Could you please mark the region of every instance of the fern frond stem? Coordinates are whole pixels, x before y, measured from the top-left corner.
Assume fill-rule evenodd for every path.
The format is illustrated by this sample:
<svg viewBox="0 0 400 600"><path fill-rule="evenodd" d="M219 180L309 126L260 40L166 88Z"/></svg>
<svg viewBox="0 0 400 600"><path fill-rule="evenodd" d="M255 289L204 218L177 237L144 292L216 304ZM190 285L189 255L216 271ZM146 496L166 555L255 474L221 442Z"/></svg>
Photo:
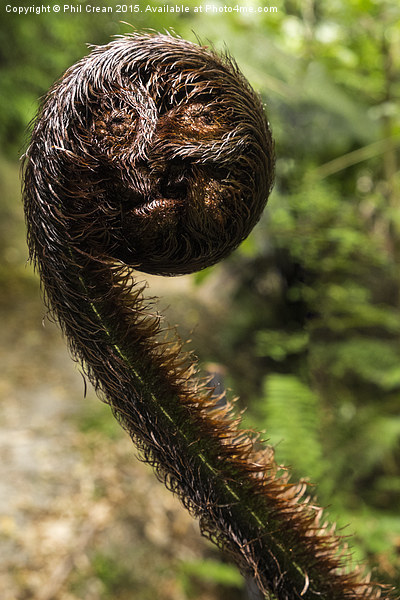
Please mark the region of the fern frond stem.
<svg viewBox="0 0 400 600"><path fill-rule="evenodd" d="M260 100L230 58L172 36L134 34L96 49L66 72L49 93L40 110L25 159L24 197L30 255L40 274L45 300L65 335L74 356L97 391L135 443L142 459L153 466L157 475L192 514L200 519L201 532L230 554L243 572L251 575L266 598L281 600L376 600L381 597L380 587L371 584L356 570L347 569L340 538L320 522L321 511L310 501L305 482L291 483L287 472L276 464L271 447L262 446L257 433L242 430L230 402L222 408L199 376L197 364L176 336L163 340L160 318L153 316L132 274L140 271L173 276L205 268L230 254L250 232L262 213L273 184L274 148L270 130Z"/></svg>

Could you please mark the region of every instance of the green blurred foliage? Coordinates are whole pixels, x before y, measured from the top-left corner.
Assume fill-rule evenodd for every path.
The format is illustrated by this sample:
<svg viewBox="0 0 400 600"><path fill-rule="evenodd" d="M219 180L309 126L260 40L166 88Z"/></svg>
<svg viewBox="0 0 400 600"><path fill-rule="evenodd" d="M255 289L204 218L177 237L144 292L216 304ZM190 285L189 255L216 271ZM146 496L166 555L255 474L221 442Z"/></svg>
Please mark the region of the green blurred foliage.
<svg viewBox="0 0 400 600"><path fill-rule="evenodd" d="M400 176L399 169L400 125L400 6L397 0L281 0L267 3L279 11L253 15L240 13L216 14L194 13L195 0L189 0L190 13L91 14L5 15L0 26L1 89L0 134L3 156L15 160L26 146L26 126L36 112L37 101L64 69L87 52L86 43L103 44L116 35L133 29L173 30L184 37L230 51L265 102L276 140L277 164L276 185L267 211L253 234L229 260L215 270L233 293L219 316L218 336L207 322L200 326L208 343L199 348L200 359L226 363L230 373L229 382L249 408L248 421L264 431L276 446L277 460L290 463L296 476L314 480L321 504L332 506L331 513L341 526L351 523L350 531L357 531L356 557L379 567L378 576L399 585L400 521L399 510L400 482L400 312ZM5 194L0 206L2 240L0 248L3 269L19 264L23 224ZM2 190L7 184L8 163L2 162ZM210 269L198 276L199 285L208 281ZM149 0L146 4L161 6L159 0ZM252 6L266 6L265 2L254 0Z"/></svg>
<svg viewBox="0 0 400 600"><path fill-rule="evenodd" d="M207 592L207 585L217 587L218 593L218 598L233 600L243 598L243 592L244 582L243 578L235 566L231 564L227 564L216 560L206 559L204 557L200 560L184 560L179 563L178 568L178 577L186 598L189 600L198 597L200 591Z"/></svg>

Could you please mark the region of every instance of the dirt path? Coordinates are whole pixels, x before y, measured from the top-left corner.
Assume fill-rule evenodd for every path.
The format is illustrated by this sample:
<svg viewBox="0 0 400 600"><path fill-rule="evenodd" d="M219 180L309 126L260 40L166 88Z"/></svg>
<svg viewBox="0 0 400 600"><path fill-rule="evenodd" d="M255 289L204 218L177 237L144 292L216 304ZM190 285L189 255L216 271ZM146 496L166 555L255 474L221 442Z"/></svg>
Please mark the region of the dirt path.
<svg viewBox="0 0 400 600"><path fill-rule="evenodd" d="M0 579L1 597L5 600L126 600L169 600L238 598L238 588L197 581L196 586L187 574L188 565L200 564L206 556L213 558L217 554L199 537L198 526L179 505L178 501L157 482L150 468L136 460L131 442L90 389L85 399L83 378L70 358L57 327L46 320L42 326L44 310L36 283L25 288L12 289L0 306L2 333L0 340L0 363L3 367L0 382Z"/></svg>

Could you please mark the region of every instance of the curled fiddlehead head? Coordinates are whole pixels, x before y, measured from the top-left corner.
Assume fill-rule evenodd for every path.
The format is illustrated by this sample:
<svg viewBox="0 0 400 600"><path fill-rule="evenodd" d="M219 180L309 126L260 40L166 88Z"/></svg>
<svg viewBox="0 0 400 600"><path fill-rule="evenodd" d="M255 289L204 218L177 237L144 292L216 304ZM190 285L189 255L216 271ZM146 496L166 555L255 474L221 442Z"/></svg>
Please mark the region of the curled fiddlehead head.
<svg viewBox="0 0 400 600"><path fill-rule="evenodd" d="M228 255L247 236L260 217L272 187L274 167L273 141L261 103L230 57L221 57L206 48L166 35L132 35L94 49L91 54L68 70L49 92L39 112L25 160L24 195L30 253L40 273L47 303L67 336L74 357L82 363L89 378L140 449L143 458L154 466L157 474L195 516L199 517L202 531L231 554L242 569L253 576L263 594L284 600L297 598L335 600L379 597L381 592L354 572L343 570L338 538L320 522L321 512L304 494L304 484L290 484L286 473L276 466L271 448L261 448L256 435L242 431L231 414L231 406L218 404L207 387L196 378L193 357L182 352L180 342L162 340L160 319L149 311L131 270L167 275L187 273L209 266Z"/></svg>
<svg viewBox="0 0 400 600"><path fill-rule="evenodd" d="M99 256L117 259L146 272L168 275L192 272L213 264L231 252L249 233L260 217L272 185L274 160L270 131L259 100L231 60L224 60L200 47L168 36L142 36L121 39L104 48L95 49L92 54L70 70L53 90L43 109L41 121L34 133L35 145L43 144L40 161L56 162L66 188L57 193L65 211L64 193L69 197L68 209L74 216L70 229L72 241L77 239L74 230L77 217L85 219L85 236L80 242L81 248Z"/></svg>

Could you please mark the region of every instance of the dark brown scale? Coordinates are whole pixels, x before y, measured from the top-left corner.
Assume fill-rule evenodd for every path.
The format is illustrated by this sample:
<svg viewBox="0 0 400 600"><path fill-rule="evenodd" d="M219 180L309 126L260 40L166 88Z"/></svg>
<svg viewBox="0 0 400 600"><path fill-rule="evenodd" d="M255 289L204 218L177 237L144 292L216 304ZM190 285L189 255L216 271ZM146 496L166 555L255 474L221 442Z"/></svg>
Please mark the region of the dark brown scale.
<svg viewBox="0 0 400 600"><path fill-rule="evenodd" d="M234 250L258 222L272 187L274 170L273 141L261 103L232 60L197 45L167 35L132 35L98 48L67 71L51 89L40 110L25 159L24 197L30 252L41 277L46 301L65 333L74 357L83 364L87 376L139 448L143 459L153 465L159 478L177 495L194 516L199 518L202 532L231 554L242 570L253 576L261 592L281 600L348 600L380 598L379 588L366 582L358 573L344 570L339 538L320 522L321 512L305 494L305 484L290 484L286 472L276 466L271 448L261 449L257 435L240 430L229 403L222 406L196 377L197 366L191 355L182 351L182 342L163 333L159 317L144 301L141 287L133 280L133 269L167 275L187 273L212 265Z"/></svg>

